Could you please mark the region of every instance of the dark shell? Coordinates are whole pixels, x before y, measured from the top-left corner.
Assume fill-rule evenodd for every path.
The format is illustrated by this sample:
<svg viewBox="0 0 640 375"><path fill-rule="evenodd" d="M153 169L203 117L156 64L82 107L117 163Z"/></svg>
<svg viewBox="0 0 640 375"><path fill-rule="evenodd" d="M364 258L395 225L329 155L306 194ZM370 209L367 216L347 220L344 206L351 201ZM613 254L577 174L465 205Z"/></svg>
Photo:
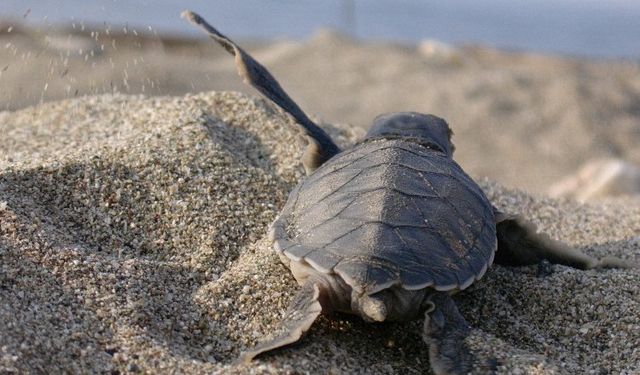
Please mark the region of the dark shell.
<svg viewBox="0 0 640 375"><path fill-rule="evenodd" d="M371 294L395 285L411 290L431 287L440 290L464 289L482 276L492 261L497 246L495 220L491 204L477 185L456 162L441 153L407 141L396 140L371 140L340 153L298 184L272 228L272 234L277 250L293 261L307 263L320 272L337 274L356 290Z"/></svg>

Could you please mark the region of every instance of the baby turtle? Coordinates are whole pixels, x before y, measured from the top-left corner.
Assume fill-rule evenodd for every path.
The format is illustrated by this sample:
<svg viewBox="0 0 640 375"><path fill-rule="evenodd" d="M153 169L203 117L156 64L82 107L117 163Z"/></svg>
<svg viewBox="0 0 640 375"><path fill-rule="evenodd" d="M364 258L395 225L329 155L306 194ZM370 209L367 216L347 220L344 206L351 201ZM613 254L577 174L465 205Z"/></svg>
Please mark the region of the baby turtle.
<svg viewBox="0 0 640 375"><path fill-rule="evenodd" d="M204 30L234 56L240 76L295 119L310 141L301 159L308 176L295 187L282 211L272 225L269 236L276 251L301 286L285 316L283 334L260 344L241 355L241 361L248 361L262 353L297 341L321 313L336 311L351 313L373 322L424 319L422 337L429 346L430 365L436 374L461 374L469 372L477 362L464 341L471 329L456 307L450 295L466 288L481 278L492 263L515 266L536 264L545 261L583 269L625 267L624 262L616 258L595 259L537 232L535 227L519 216L505 215L494 208L480 188L452 158L454 148L448 123L436 116L410 112L392 113L377 117L364 139L346 150L341 150L327 134L311 120L285 92L267 70L242 49L195 13L187 11L182 15Z"/></svg>

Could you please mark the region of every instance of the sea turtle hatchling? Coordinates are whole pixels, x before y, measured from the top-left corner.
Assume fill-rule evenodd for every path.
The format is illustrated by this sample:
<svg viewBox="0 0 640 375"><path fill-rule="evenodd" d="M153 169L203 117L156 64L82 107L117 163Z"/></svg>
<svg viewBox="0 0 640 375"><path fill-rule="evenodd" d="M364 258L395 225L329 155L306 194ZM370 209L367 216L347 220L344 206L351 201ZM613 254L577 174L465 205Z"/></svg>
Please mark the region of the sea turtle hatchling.
<svg viewBox="0 0 640 375"><path fill-rule="evenodd" d="M364 139L342 151L325 132L307 117L265 68L228 38L220 33L194 12L184 11L183 16L203 29L234 56L239 73L244 79L295 119L310 141L301 159L308 176L295 187L282 211L271 226L269 236L277 253L302 287L293 300L284 319L284 333L242 353L240 360L247 361L262 353L297 341L320 314L335 311L351 313L373 322L424 319L422 337L429 346L430 365L436 374L460 374L469 372L478 362L463 341L471 330L449 295L466 288L482 277L492 262L514 266L536 264L544 260L582 269L628 266L617 258L595 259L537 232L535 227L519 216L505 215L494 208L480 188L452 158L451 130L444 120L435 116L411 112L392 113L377 117Z"/></svg>

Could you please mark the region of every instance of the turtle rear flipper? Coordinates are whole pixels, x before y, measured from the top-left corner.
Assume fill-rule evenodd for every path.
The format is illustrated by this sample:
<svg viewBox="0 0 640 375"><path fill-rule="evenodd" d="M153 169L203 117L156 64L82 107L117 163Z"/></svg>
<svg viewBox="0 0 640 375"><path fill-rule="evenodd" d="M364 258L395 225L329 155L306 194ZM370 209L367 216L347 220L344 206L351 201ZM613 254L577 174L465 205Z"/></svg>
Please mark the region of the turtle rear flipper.
<svg viewBox="0 0 640 375"><path fill-rule="evenodd" d="M454 302L448 293L437 292L430 296L425 316L423 331L423 341L429 345L429 357L431 368L436 375L453 375L473 373L484 373L491 374L495 373L496 360L492 358L488 359L483 364L478 355L473 353L464 341L471 332L471 328L458 310Z"/></svg>
<svg viewBox="0 0 640 375"><path fill-rule="evenodd" d="M600 259L596 259L552 238L546 234L537 232L536 226L518 215L507 215L497 211L496 216L496 227L498 242L498 248L495 258L495 263L510 266L521 266L538 264L545 259L551 263L560 264L583 270L609 268L633 268L637 266L632 263L615 257L607 257Z"/></svg>
<svg viewBox="0 0 640 375"><path fill-rule="evenodd" d="M269 71L254 59L234 42L217 30L196 13L187 10L182 13L182 17L187 19L192 23L198 26L227 50L230 54L234 55L238 72L245 82L251 85L293 117L304 130L310 141L303 159L305 170L310 173L336 154L340 152L339 148L325 131L315 124L288 95Z"/></svg>
<svg viewBox="0 0 640 375"><path fill-rule="evenodd" d="M237 361L239 363L248 363L259 354L291 344L299 340L302 336L310 327L323 310L320 300L320 286L311 280L305 283L300 291L294 297L283 319L284 332L270 340L258 343L255 347L247 351L243 351Z"/></svg>

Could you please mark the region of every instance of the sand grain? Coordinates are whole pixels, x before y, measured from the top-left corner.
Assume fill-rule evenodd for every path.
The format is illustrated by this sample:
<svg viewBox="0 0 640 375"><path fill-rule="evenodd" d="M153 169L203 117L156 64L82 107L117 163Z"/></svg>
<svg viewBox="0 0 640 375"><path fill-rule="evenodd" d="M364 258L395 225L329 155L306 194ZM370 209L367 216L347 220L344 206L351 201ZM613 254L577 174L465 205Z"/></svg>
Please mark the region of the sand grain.
<svg viewBox="0 0 640 375"><path fill-rule="evenodd" d="M245 368L231 365L240 350L276 329L279 320L296 288L295 282L264 241L266 229L294 184L304 175L298 159L302 149L295 129L262 101L233 93L207 93L176 98L111 95L67 100L0 114L0 214L0 372L95 372L106 371L162 373L293 372L328 373L424 373L428 367L427 350L420 339L420 322L373 325L345 315L322 317L298 345L267 355ZM498 357L502 373L638 373L640 369L640 273L636 270L579 271L556 265L552 276L537 278L535 267L516 269L493 267L482 281L456 297L466 318L477 329L469 340L475 348ZM522 212L550 234L596 256L614 255L640 263L640 203L614 200L595 205L580 205L571 201L535 198L485 180L481 185L499 208L511 212ZM327 128L343 145L353 141L363 131L346 127Z"/></svg>

